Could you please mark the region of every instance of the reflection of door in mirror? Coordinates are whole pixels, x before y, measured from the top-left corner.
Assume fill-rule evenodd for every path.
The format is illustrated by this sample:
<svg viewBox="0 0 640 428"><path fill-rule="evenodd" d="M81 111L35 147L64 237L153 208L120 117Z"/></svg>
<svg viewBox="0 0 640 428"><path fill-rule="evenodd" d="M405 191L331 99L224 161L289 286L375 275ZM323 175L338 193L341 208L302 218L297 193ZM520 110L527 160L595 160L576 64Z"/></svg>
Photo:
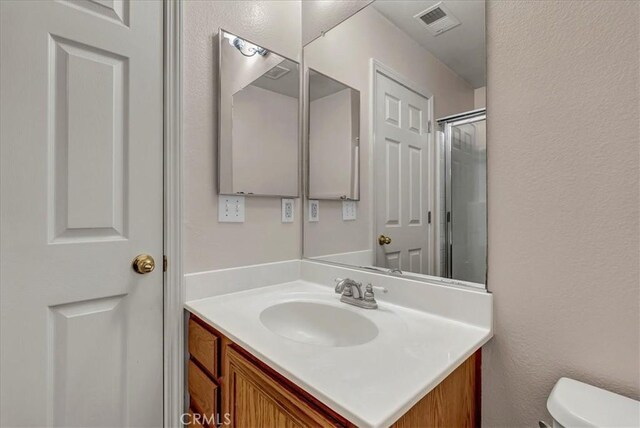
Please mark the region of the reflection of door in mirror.
<svg viewBox="0 0 640 428"><path fill-rule="evenodd" d="M428 98L379 72L375 75L376 95L374 157L375 166L374 173L377 236L383 235L391 240L379 240L376 255L376 266L423 274L431 273L430 241L429 224L431 172L429 166L429 134L428 130L429 102Z"/></svg>

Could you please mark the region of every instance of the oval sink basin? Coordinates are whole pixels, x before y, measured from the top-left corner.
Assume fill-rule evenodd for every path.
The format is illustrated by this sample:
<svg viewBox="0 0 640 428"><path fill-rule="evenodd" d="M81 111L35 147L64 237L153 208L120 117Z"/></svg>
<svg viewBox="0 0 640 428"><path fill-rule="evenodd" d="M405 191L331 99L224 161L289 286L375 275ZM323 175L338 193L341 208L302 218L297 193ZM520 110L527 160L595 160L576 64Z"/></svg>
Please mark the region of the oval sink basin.
<svg viewBox="0 0 640 428"><path fill-rule="evenodd" d="M373 322L363 316L349 310L325 304L310 302L294 301L277 304L264 309L260 315L260 320L268 329L281 336L299 342L323 346L340 347L354 346L366 343L374 339L378 334L378 328Z"/></svg>

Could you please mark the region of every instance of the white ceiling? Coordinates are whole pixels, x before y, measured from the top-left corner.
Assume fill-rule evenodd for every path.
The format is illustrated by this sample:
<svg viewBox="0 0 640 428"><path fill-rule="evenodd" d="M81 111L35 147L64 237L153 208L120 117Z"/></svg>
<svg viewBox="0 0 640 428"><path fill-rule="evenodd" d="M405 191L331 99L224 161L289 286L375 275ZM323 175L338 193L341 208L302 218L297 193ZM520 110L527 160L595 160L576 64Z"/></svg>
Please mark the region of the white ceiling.
<svg viewBox="0 0 640 428"><path fill-rule="evenodd" d="M485 53L485 2L481 0L443 0L443 4L462 24L437 36L433 36L421 21L414 16L440 1L426 0L375 0L373 7L422 46L475 88L486 86Z"/></svg>

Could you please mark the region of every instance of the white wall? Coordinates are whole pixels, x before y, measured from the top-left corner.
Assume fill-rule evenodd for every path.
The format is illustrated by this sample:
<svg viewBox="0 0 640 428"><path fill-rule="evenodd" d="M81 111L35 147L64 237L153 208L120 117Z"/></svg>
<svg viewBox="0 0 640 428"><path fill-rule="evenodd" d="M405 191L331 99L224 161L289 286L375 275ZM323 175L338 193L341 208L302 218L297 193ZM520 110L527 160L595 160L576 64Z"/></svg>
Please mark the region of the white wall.
<svg viewBox="0 0 640 428"><path fill-rule="evenodd" d="M342 221L341 201L320 201L320 222L314 223L305 222L305 256L316 256L366 250L370 250L373 242L373 219L371 213L371 191L369 158L371 154L369 135L370 72L370 59L375 58L419 85L431 91L435 97L435 118L473 109L474 101L473 88L379 13L372 7L367 7L342 24L334 28L305 47L305 66L310 67L360 91L361 95L360 142L360 165L361 199L358 203L357 221ZM303 29L310 21L317 21L317 16L308 16L303 8ZM321 25L320 21L312 25Z"/></svg>
<svg viewBox="0 0 640 428"><path fill-rule="evenodd" d="M214 269L298 258L300 254L300 204L296 206L297 219L295 223L281 224L281 202L279 198L246 198L246 223L217 223L216 165L217 123L217 94L215 84L217 77L217 41L214 37L220 27L261 44L267 48L293 59L298 59L301 50L300 1L268 1L185 1L184 6L184 113L184 134L185 274Z"/></svg>
<svg viewBox="0 0 640 428"><path fill-rule="evenodd" d="M547 415L545 402L556 380L562 376L573 377L638 399L640 395L639 148L640 2L594 1L490 1L487 10L488 32L488 250L488 288L494 293L495 336L483 351L482 419L485 427L531 427Z"/></svg>

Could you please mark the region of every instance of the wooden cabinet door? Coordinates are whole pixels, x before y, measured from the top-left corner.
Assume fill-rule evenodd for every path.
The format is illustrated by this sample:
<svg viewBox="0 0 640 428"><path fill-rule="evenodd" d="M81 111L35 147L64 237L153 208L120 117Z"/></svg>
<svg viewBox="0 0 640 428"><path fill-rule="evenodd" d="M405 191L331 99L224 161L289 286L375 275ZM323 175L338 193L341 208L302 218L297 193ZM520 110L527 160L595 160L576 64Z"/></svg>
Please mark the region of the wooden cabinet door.
<svg viewBox="0 0 640 428"><path fill-rule="evenodd" d="M246 358L232 346L228 346L225 350L226 378L224 383L226 391L228 411L230 415L232 427L243 428L278 427L336 427L336 422L316 410L306 402L289 391Z"/></svg>

